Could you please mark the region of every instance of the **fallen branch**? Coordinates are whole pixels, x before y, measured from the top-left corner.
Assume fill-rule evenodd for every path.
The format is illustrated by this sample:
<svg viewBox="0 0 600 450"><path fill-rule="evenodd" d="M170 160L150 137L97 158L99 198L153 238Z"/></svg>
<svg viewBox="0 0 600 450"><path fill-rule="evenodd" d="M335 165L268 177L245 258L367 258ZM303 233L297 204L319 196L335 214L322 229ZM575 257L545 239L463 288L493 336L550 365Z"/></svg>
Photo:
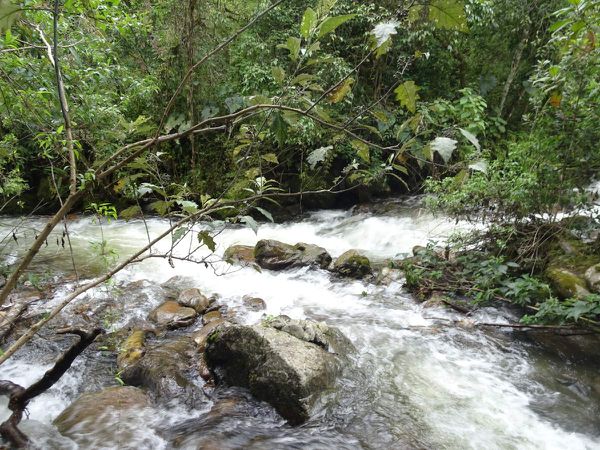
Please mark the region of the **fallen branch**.
<svg viewBox="0 0 600 450"><path fill-rule="evenodd" d="M9 397L9 402L8 407L12 412L11 416L4 422L0 426L0 436L7 440L16 448L23 448L27 447L29 443L29 439L18 427L29 402L34 398L43 393L55 384L71 366L75 359L95 340L97 336L104 331L100 328L96 328L89 332L78 329L72 329L70 328L59 331L60 334L76 334L80 339L67 350L56 362L53 367L44 374L41 379L27 388L6 380L0 382L0 395L5 395Z"/></svg>

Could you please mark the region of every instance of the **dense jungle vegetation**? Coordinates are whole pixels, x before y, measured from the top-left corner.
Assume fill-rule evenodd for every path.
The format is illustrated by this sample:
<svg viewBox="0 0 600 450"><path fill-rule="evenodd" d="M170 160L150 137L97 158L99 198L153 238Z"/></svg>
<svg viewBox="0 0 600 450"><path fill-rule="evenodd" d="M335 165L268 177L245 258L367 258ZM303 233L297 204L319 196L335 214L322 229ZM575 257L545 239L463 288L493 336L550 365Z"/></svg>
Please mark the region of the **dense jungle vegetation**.
<svg viewBox="0 0 600 450"><path fill-rule="evenodd" d="M70 211L86 211L129 219L145 213L198 218L207 214L256 226L256 220L287 216L307 208L342 206L389 194L428 193L428 206L458 219L485 220L490 226L481 235L457 238L456 260L429 248L426 258L407 268L409 285L420 291L466 293L481 301L508 300L531 310L524 320L569 321L585 318L591 324L600 312L600 299L579 275L598 262L599 241L592 192L587 189L600 168L600 70L598 44L600 2L592 0L367 0L247 0L124 1L116 0L17 1L0 0L0 191L2 213L55 213L52 228ZM575 286L550 288L544 283L566 277L586 291L583 297ZM27 259L3 289L3 301L28 265ZM199 237L207 246L215 245L209 233ZM588 239L570 245L575 233Z"/></svg>

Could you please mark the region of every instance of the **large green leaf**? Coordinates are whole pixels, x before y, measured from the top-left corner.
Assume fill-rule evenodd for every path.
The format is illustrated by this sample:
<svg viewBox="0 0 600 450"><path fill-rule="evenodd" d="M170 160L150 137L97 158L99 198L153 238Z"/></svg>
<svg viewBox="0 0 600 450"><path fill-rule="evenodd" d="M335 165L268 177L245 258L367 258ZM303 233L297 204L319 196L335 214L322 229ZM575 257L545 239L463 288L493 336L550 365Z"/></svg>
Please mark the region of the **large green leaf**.
<svg viewBox="0 0 600 450"><path fill-rule="evenodd" d="M276 47L286 49L290 52L289 53L290 59L295 62L298 58L301 46L301 39L294 37L289 37L285 44L280 44Z"/></svg>
<svg viewBox="0 0 600 450"><path fill-rule="evenodd" d="M300 29L300 34L306 39L308 39L312 33L317 23L317 13L313 9L309 7L305 11L301 24Z"/></svg>
<svg viewBox="0 0 600 450"><path fill-rule="evenodd" d="M433 22L437 28L460 31L468 31L464 2L460 0L432 0L429 6L429 20Z"/></svg>
<svg viewBox="0 0 600 450"><path fill-rule="evenodd" d="M273 114L273 119L271 129L275 136L277 140L280 147L283 146L287 138L287 134L288 126L280 113Z"/></svg>
<svg viewBox="0 0 600 450"><path fill-rule="evenodd" d="M11 27L12 23L18 18L20 7L14 1L10 0L0 0L0 32L3 32Z"/></svg>
<svg viewBox="0 0 600 450"><path fill-rule="evenodd" d="M412 81L406 81L395 89L396 98L400 103L404 107L413 114L416 110L416 103L420 96L416 93L421 89Z"/></svg>
<svg viewBox="0 0 600 450"><path fill-rule="evenodd" d="M445 163L448 163L451 158L453 153L457 146L457 141L453 139L445 137L436 137L430 144L432 152L437 152L441 156Z"/></svg>
<svg viewBox="0 0 600 450"><path fill-rule="evenodd" d="M336 16L327 18L326 20L322 22L319 28L317 37L320 38L331 32L335 31L336 28L348 21L354 18L357 14L348 14L344 15Z"/></svg>

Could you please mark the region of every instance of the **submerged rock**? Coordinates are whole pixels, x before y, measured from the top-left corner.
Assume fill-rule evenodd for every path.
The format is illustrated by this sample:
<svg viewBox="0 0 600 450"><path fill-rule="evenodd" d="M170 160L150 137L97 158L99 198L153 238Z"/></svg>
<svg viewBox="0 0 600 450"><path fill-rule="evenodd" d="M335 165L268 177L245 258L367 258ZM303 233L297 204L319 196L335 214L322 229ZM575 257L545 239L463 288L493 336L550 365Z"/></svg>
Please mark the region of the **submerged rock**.
<svg viewBox="0 0 600 450"><path fill-rule="evenodd" d="M376 284L386 286L388 286L394 282L400 281L404 276L404 272L399 269L387 267L383 267L377 276L376 280Z"/></svg>
<svg viewBox="0 0 600 450"><path fill-rule="evenodd" d="M362 255L356 250L348 250L337 258L333 266L333 271L343 276L354 278L362 278L371 273L372 270L370 261L366 256Z"/></svg>
<svg viewBox="0 0 600 450"><path fill-rule="evenodd" d="M192 324L197 316L197 312L193 308L181 306L178 302L169 300L160 305L149 314L148 319L160 326L173 329L174 328L179 328L188 326Z"/></svg>
<svg viewBox="0 0 600 450"><path fill-rule="evenodd" d="M261 240L256 245L254 252L257 264L263 268L273 270L281 270L294 267L311 266L319 267L323 269L327 268L331 262L331 257L327 251L323 248L312 244L299 243L293 246L285 243L274 240Z"/></svg>
<svg viewBox="0 0 600 450"><path fill-rule="evenodd" d="M238 245L232 245L226 249L223 255L223 259L231 264L251 265L255 262L254 251L254 246Z"/></svg>
<svg viewBox="0 0 600 450"><path fill-rule="evenodd" d="M600 264L595 264L587 269L585 273L585 279L590 290L597 293L600 293Z"/></svg>
<svg viewBox="0 0 600 450"><path fill-rule="evenodd" d="M321 339L327 333L321 329L321 336L316 337L316 331L311 335L308 327L283 319L280 325L296 334L307 335L320 343L307 342L289 333L270 326L259 325L251 326L234 325L224 328L219 328L209 336L205 355L207 363L219 381L235 386L247 387L254 396L269 403L292 425L300 424L309 419L313 407L322 394L333 387L334 382L343 365L343 360L334 354L327 352L322 344L327 343L327 339Z"/></svg>
<svg viewBox="0 0 600 450"><path fill-rule="evenodd" d="M202 320L203 324L206 325L214 321L218 321L223 319L222 313L218 310L214 310L207 313L203 315Z"/></svg>
<svg viewBox="0 0 600 450"><path fill-rule="evenodd" d="M264 300L260 298L256 297L244 296L246 297L243 297L242 301L245 307L249 310L254 311L258 311L265 310L266 308L266 304Z"/></svg>
<svg viewBox="0 0 600 450"><path fill-rule="evenodd" d="M550 283L556 292L561 298L582 297L588 295L591 293L587 290L586 283L583 279L576 274L566 269L554 267L548 269L546 272L546 276L550 282Z"/></svg>
<svg viewBox="0 0 600 450"><path fill-rule="evenodd" d="M69 406L54 420L54 424L61 434L74 440L83 448L93 448L100 443L107 448L117 448L124 443L133 441L139 431L135 426L131 426L131 416L139 413L143 410L151 406L149 397L140 389L129 386L118 386L105 389L99 392L83 394Z"/></svg>
<svg viewBox="0 0 600 450"><path fill-rule="evenodd" d="M144 356L132 365L125 368L121 373L121 378L126 384L146 388L160 401L168 402L174 399L179 399L189 406L194 407L203 397L202 391L190 381L194 377L191 373L195 365L195 359L197 355L195 342L189 337L181 337L174 340L163 343L151 348L147 348Z"/></svg>

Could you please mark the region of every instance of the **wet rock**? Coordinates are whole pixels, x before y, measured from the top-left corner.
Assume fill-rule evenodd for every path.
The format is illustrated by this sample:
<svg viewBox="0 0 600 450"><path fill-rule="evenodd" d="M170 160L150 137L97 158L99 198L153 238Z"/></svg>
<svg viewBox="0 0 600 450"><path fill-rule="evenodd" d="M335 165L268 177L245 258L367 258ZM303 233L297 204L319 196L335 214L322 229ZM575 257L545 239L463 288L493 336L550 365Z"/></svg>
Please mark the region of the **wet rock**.
<svg viewBox="0 0 600 450"><path fill-rule="evenodd" d="M143 357L145 353L145 349L146 331L142 330L134 330L120 346L120 351L117 358L117 365L120 371L133 364Z"/></svg>
<svg viewBox="0 0 600 450"><path fill-rule="evenodd" d="M600 293L600 264L596 264L588 268L585 273L585 279L590 290L597 293Z"/></svg>
<svg viewBox="0 0 600 450"><path fill-rule="evenodd" d="M384 286L388 286L394 282L398 282L404 277L404 273L399 269L387 267L383 267L377 276L376 280L376 284L382 285Z"/></svg>
<svg viewBox="0 0 600 450"><path fill-rule="evenodd" d="M195 283L191 277L180 276L178 275L171 278L165 282L161 284L161 286L165 293L168 299L177 299L177 298L182 290L187 289L193 287Z"/></svg>
<svg viewBox="0 0 600 450"><path fill-rule="evenodd" d="M203 394L191 381L193 377L193 369L196 365L195 359L197 355L195 342L189 337L185 336L146 349L145 355L132 365L125 368L121 373L121 378L126 384L145 388L151 392L159 401L168 402L174 399L179 399L189 406L193 407L203 399Z"/></svg>
<svg viewBox="0 0 600 450"><path fill-rule="evenodd" d="M294 267L310 266L319 267L323 269L327 268L331 262L331 257L324 248L311 244L299 243L294 246L274 240L261 240L256 245L254 252L257 264L263 268L273 270L281 270Z"/></svg>
<svg viewBox="0 0 600 450"><path fill-rule="evenodd" d="M325 322L318 322L310 320L296 320L284 315L281 315L264 321L262 325L282 331L291 335L303 341L315 344L330 352L345 355L355 350L354 346L338 328L328 326Z"/></svg>
<svg viewBox="0 0 600 450"><path fill-rule="evenodd" d="M147 318L160 326L172 329L184 327L191 325L194 321L197 315L196 311L193 308L181 306L175 301L170 301L165 302L152 311Z"/></svg>
<svg viewBox="0 0 600 450"><path fill-rule="evenodd" d="M361 255L357 250L349 250L338 257L333 266L333 271L343 276L360 279L371 273L371 265L369 259L365 256Z"/></svg>
<svg viewBox="0 0 600 450"><path fill-rule="evenodd" d="M149 397L140 389L128 386L118 386L105 389L99 392L84 394L69 406L54 420L54 424L62 435L72 438L82 448L92 448L100 443L107 448L117 448L125 442L132 442L138 431L135 426L130 426L132 415L137 414L142 410L151 406Z"/></svg>
<svg viewBox="0 0 600 450"><path fill-rule="evenodd" d="M242 300L243 303L246 308L252 311L258 311L265 310L266 308L266 304L264 300L260 298L254 297L245 296Z"/></svg>
<svg viewBox="0 0 600 450"><path fill-rule="evenodd" d="M0 274L0 288L4 287L4 286L6 282L6 278L5 276Z"/></svg>
<svg viewBox="0 0 600 450"><path fill-rule="evenodd" d="M444 294L438 292L434 292L427 300L423 302L423 307L427 308L438 307L445 307L446 305L445 300L446 302L446 298Z"/></svg>
<svg viewBox="0 0 600 450"><path fill-rule="evenodd" d="M189 288L181 291L177 299L177 301L180 305L194 309L198 314L202 314L207 310L211 303L211 301L205 296L196 288Z"/></svg>
<svg viewBox="0 0 600 450"><path fill-rule="evenodd" d="M600 368L600 335L596 334L581 335L575 334L571 334L567 331L545 332L538 332L532 331L527 333L527 337L539 345L547 351L554 354L558 354L560 357L573 362L591 364L593 367Z"/></svg>
<svg viewBox="0 0 600 450"><path fill-rule="evenodd" d="M254 246L238 245L232 245L226 249L223 255L223 259L231 264L250 265L255 262L254 251Z"/></svg>
<svg viewBox="0 0 600 450"><path fill-rule="evenodd" d="M562 298L580 297L588 295L591 293L587 290L586 283L583 279L576 274L566 269L555 267L547 269L546 276L550 282L551 285L558 295Z"/></svg>
<svg viewBox="0 0 600 450"><path fill-rule="evenodd" d="M197 346L198 352L202 353L206 350L207 340L209 335L218 327L223 324L227 324L227 322L222 319L214 320L208 323L193 335L193 339Z"/></svg>
<svg viewBox="0 0 600 450"><path fill-rule="evenodd" d="M271 404L290 424L295 425L305 422L311 416L311 410L324 391L333 387L334 382L342 367L342 359L326 351L322 346L299 339L288 333L269 326L257 325L253 326L233 325L223 329L218 327L209 337L205 355L208 364L218 381L235 386L247 387L254 396Z"/></svg>
<svg viewBox="0 0 600 450"><path fill-rule="evenodd" d="M412 249L412 252L413 256L418 256L426 252L427 250L427 248L423 246L419 245L415 245Z"/></svg>
<svg viewBox="0 0 600 450"><path fill-rule="evenodd" d="M207 313L203 315L202 320L203 324L206 325L214 321L223 320L223 318L222 314L219 310L215 310Z"/></svg>

